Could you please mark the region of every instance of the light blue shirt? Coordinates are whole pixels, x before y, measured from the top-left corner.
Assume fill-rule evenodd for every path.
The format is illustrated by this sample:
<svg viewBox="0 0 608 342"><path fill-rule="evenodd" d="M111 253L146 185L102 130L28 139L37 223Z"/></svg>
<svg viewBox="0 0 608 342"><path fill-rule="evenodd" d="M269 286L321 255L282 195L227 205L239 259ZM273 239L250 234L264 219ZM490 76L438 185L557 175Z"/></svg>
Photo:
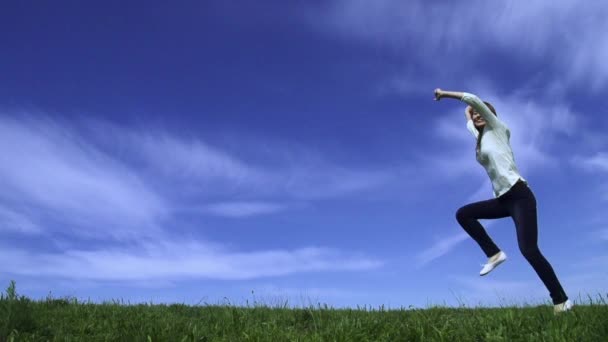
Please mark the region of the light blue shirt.
<svg viewBox="0 0 608 342"><path fill-rule="evenodd" d="M499 197L505 193L520 179L527 184L527 182L520 174L516 167L513 153L510 144L510 131L508 127L494 115L491 111L476 95L465 92L461 100L475 109L484 119L486 123L482 134L480 151L477 155L477 160L485 169L491 180L495 197ZM467 128L477 140L479 134L472 120L467 120Z"/></svg>

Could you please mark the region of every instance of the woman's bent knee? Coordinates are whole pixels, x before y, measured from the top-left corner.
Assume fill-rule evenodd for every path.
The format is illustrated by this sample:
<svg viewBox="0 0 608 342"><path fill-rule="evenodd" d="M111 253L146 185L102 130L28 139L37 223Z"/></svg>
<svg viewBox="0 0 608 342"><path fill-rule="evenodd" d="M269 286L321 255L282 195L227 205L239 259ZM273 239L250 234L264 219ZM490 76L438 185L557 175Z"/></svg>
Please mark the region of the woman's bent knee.
<svg viewBox="0 0 608 342"><path fill-rule="evenodd" d="M465 222L469 217L469 215L467 213L466 206L463 206L456 211L456 220L459 222Z"/></svg>

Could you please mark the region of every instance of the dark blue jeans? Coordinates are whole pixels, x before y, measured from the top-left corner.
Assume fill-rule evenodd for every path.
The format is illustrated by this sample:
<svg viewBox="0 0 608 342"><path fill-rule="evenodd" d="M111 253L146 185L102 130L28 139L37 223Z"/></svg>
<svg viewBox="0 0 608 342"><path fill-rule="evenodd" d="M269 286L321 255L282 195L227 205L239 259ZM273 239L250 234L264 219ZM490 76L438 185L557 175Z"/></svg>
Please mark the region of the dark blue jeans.
<svg viewBox="0 0 608 342"><path fill-rule="evenodd" d="M477 219L494 219L511 217L515 223L519 248L522 254L531 265L550 293L554 304L562 303L568 299L552 267L540 251L537 242L538 238L536 200L532 191L521 179L506 193L497 198L468 204L458 209L456 216L458 222L464 229L480 246L487 257L491 257L500 251Z"/></svg>

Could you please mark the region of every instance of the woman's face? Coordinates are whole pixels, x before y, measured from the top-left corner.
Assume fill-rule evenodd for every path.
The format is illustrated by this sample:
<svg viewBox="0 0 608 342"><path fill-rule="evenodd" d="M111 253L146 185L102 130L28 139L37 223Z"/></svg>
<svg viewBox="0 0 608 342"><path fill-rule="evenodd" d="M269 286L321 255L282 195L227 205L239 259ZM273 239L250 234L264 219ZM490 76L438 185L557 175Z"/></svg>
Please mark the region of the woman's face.
<svg viewBox="0 0 608 342"><path fill-rule="evenodd" d="M471 118L476 128L482 128L484 127L486 123L482 116L472 108L469 111L470 115L471 113Z"/></svg>

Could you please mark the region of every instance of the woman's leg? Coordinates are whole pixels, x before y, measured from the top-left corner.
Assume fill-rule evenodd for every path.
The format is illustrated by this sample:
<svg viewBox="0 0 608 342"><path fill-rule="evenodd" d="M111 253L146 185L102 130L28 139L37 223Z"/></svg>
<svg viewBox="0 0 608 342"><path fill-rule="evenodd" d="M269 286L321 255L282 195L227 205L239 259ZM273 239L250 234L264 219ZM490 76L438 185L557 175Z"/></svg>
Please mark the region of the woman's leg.
<svg viewBox="0 0 608 342"><path fill-rule="evenodd" d="M518 244L521 252L531 265L546 287L549 291L554 304L563 303L568 299L551 265L541 253L537 243L538 234L537 223L537 219L536 200L531 190L527 187L521 188L521 194L511 201L508 206L517 229Z"/></svg>
<svg viewBox="0 0 608 342"><path fill-rule="evenodd" d="M509 216L509 212L507 208L496 199L488 200L472 203L459 208L456 214L457 221L470 236L477 242L488 258L489 258L501 251L500 250L491 239L484 228L479 222L478 219L494 219L503 218Z"/></svg>

